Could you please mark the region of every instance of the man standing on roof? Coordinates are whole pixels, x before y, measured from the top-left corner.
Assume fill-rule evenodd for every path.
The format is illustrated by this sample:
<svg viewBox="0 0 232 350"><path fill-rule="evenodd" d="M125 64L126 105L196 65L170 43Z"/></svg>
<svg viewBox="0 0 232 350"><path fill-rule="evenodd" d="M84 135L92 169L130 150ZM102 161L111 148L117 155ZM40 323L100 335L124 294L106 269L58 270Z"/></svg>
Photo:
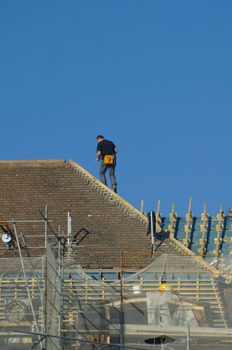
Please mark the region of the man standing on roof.
<svg viewBox="0 0 232 350"><path fill-rule="evenodd" d="M103 135L98 135L97 138L98 145L97 146L97 160L100 161L101 159L100 172L101 182L107 186L107 182L105 174L108 169L108 171L111 183L112 189L116 194L117 192L117 184L115 174L116 161L116 157L117 149L112 141L106 140Z"/></svg>

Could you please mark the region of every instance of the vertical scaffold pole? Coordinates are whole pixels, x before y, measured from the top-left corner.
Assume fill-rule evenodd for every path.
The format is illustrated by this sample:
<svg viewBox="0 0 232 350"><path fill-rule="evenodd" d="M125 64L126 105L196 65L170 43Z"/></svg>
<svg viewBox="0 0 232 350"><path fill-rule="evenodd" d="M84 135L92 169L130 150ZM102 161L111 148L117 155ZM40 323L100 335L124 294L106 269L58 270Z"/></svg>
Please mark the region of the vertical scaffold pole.
<svg viewBox="0 0 232 350"><path fill-rule="evenodd" d="M44 229L45 243L44 241L45 245L45 251L47 247L47 242L48 226L48 212L47 205L45 206L44 219Z"/></svg>
<svg viewBox="0 0 232 350"><path fill-rule="evenodd" d="M144 201L142 198L140 205L140 211L143 215L144 213Z"/></svg>
<svg viewBox="0 0 232 350"><path fill-rule="evenodd" d="M63 246L62 247L63 242L63 233L61 237L61 229L59 225L58 230L59 239L58 250L58 275L60 280L59 283L59 288L60 298L59 302L60 310L58 325L58 335L61 336L62 322L63 318L62 317L63 305L62 286L63 281L64 277L63 264L63 254L62 252ZM60 348L63 349L63 341L61 338L60 343Z"/></svg>
<svg viewBox="0 0 232 350"><path fill-rule="evenodd" d="M151 231L151 238L152 250L152 254L154 251L154 222L153 217L153 213L151 210L150 215Z"/></svg>
<svg viewBox="0 0 232 350"><path fill-rule="evenodd" d="M124 261L124 253L122 249L120 259L120 345L121 345L120 349L123 350L124 348L124 313L123 296L123 279Z"/></svg>
<svg viewBox="0 0 232 350"><path fill-rule="evenodd" d="M25 267L22 254L19 240L16 225L14 219L12 219L14 231L15 236L17 244L19 255L23 272L23 274L26 286L27 293L32 314L36 329L36 331L39 335L39 329L33 305L29 287L25 270ZM40 340L40 336L38 336L39 338L39 343L42 350L44 349L44 348L41 341Z"/></svg>
<svg viewBox="0 0 232 350"><path fill-rule="evenodd" d="M44 281L45 285L44 292L43 308L44 314L44 325L43 323L44 333L48 332L47 331L47 252L48 234L48 209L47 205L45 205L44 214L44 232L45 242L44 240L45 248L45 257L44 276ZM45 337L42 342L43 342L43 349L46 349L47 343L47 337Z"/></svg>
<svg viewBox="0 0 232 350"><path fill-rule="evenodd" d="M186 350L190 350L190 326L188 322L186 326L186 332L187 330L186 335Z"/></svg>
<svg viewBox="0 0 232 350"><path fill-rule="evenodd" d="M70 238L72 234L72 220L70 212L68 212L67 217L67 237L68 235L67 243L68 248L70 245Z"/></svg>

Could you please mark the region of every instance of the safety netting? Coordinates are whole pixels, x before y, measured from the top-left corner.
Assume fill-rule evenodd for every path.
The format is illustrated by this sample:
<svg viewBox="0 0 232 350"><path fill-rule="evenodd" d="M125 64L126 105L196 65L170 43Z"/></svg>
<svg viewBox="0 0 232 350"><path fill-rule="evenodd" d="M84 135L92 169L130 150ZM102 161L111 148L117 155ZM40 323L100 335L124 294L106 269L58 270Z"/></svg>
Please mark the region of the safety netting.
<svg viewBox="0 0 232 350"><path fill-rule="evenodd" d="M81 349L117 349L121 348L140 349L160 348L165 349L223 349L230 349L232 343L231 316L229 298L232 293L231 282L224 276L216 275L202 263L190 256L179 256L164 254L157 259L144 269L125 278L122 270L117 280L108 280L104 278L96 280L78 266L65 272L65 276L63 288L65 315L66 338L63 343L65 349L74 344Z"/></svg>

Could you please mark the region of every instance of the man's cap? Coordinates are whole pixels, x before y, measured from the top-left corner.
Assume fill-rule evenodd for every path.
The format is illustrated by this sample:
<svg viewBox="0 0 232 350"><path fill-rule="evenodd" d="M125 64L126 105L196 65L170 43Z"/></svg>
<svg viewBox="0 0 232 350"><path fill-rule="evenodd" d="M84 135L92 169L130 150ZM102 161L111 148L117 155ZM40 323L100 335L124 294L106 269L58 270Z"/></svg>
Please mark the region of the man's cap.
<svg viewBox="0 0 232 350"><path fill-rule="evenodd" d="M98 134L97 139L100 138L104 138L104 136L100 135L99 136Z"/></svg>

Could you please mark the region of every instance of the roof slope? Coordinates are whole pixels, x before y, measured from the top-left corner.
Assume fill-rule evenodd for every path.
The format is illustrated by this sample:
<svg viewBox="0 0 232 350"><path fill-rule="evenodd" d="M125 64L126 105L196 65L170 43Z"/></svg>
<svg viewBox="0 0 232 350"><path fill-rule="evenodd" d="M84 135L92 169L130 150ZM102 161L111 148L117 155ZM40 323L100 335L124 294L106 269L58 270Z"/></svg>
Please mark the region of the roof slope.
<svg viewBox="0 0 232 350"><path fill-rule="evenodd" d="M120 266L120 256L123 248L126 258L125 264L129 267L141 267L150 262L150 241L146 234L147 221L145 216L97 180L73 161L69 162L59 160L55 161L0 161L0 182L1 186L0 207L0 220L7 220L21 220L42 219L39 211L48 205L48 217L53 220L51 225L56 232L59 225L66 233L67 221L67 213L70 212L72 217L72 233L74 237L83 228L90 233L77 245L75 252L79 263L83 266L95 268L100 267L104 268ZM40 255L42 251L38 249L42 244L43 237L39 239L37 235L43 233L44 228L35 224L32 228L21 224L18 230L23 232L27 247L32 246L33 255ZM0 242L0 255L6 255L5 249L2 242Z"/></svg>
<svg viewBox="0 0 232 350"><path fill-rule="evenodd" d="M75 239L72 256L84 267L93 268L106 268L119 267L121 252L124 251L124 266L130 269L136 269L144 267L158 256L164 254L189 255L196 256L182 244L173 238L167 238L158 243L158 247L152 256L150 238L147 234L147 217L132 206L73 161L53 160L51 161L0 161L0 182L1 186L0 205L0 220L23 220L42 219L39 209L43 211L46 205L48 209L48 216L52 221L51 226L56 233L60 226L66 235L67 219L67 213L70 212L72 217L72 234ZM23 237L23 245L30 248L30 254L37 256L43 255L44 237L44 226L35 222L17 224L17 229ZM0 256L18 255L17 250L8 252L0 239ZM209 265L201 259L197 263ZM28 251L24 249L23 254L28 256ZM88 232L87 237L84 232Z"/></svg>

